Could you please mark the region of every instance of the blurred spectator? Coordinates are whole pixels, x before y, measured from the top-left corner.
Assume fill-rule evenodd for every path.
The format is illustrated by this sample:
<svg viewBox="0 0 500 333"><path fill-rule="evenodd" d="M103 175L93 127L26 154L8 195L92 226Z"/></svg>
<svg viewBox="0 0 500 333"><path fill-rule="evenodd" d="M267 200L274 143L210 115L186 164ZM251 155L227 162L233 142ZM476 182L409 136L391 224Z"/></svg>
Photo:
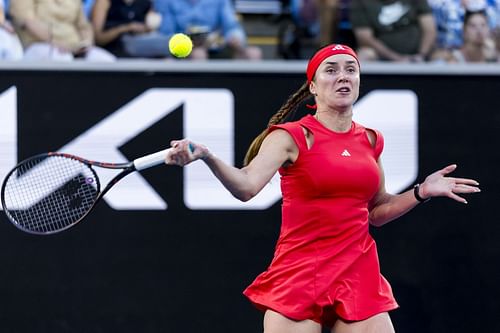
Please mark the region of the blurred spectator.
<svg viewBox="0 0 500 333"><path fill-rule="evenodd" d="M4 1L0 0L0 59L5 60L18 60L22 59L23 55L23 49L21 44L12 26L5 16Z"/></svg>
<svg viewBox="0 0 500 333"><path fill-rule="evenodd" d="M96 0L92 12L92 22L95 33L96 43L119 57L170 57L168 45L169 40L168 36L162 34L157 31L161 22L161 15L154 11L152 5L152 0Z"/></svg>
<svg viewBox="0 0 500 333"><path fill-rule="evenodd" d="M317 0L291 0L284 4L285 12L290 14L290 17L283 16L278 30L278 42L277 51L280 56L285 59L297 59L308 58L303 53L306 44L314 44L314 49L318 48L318 37L320 33L320 25L318 5Z"/></svg>
<svg viewBox="0 0 500 333"><path fill-rule="evenodd" d="M320 46L329 44L333 42L333 36L338 24L338 0L313 0L317 3L318 7L320 34Z"/></svg>
<svg viewBox="0 0 500 333"><path fill-rule="evenodd" d="M303 55L304 48L309 44L314 47L313 53L319 46L334 43L356 46L349 17L350 0L290 0L288 4L291 18L291 22L285 21L281 26L278 33L279 41L278 50L280 55L286 59L296 59L307 58L311 55Z"/></svg>
<svg viewBox="0 0 500 333"><path fill-rule="evenodd" d="M466 11L464 16L463 31L463 43L461 47L451 50L442 49L434 54L434 60L443 60L450 63L467 63L472 62L476 63L493 62L498 61L498 56L495 45L491 35L486 12L484 11Z"/></svg>
<svg viewBox="0 0 500 333"><path fill-rule="evenodd" d="M83 8L86 15L89 20L91 17L92 10L95 0L82 0L83 2Z"/></svg>
<svg viewBox="0 0 500 333"><path fill-rule="evenodd" d="M352 0L351 5L350 17L356 39L359 47L358 54L361 61L383 60L403 62L421 62L426 60L432 50L435 43L436 35L435 23L431 9L426 0Z"/></svg>
<svg viewBox="0 0 500 333"><path fill-rule="evenodd" d="M320 31L320 20L319 22L320 13L319 9L321 5L319 3L332 3L330 7L335 8L336 0L320 0L322 1L314 0L290 0L290 12L292 16L298 27L307 30L307 34L314 36L319 35Z"/></svg>
<svg viewBox="0 0 500 333"><path fill-rule="evenodd" d="M42 1L32 0L16 0L10 2L10 13L17 31L25 49L24 58L30 60L51 60L70 61L76 58L92 61L114 61L115 57L106 50L94 46L93 30L84 12L82 0L46 0Z"/></svg>
<svg viewBox="0 0 500 333"><path fill-rule="evenodd" d="M262 52L260 48L247 45L247 36L236 14L231 0L156 0L155 4L155 8L162 16L162 22L160 28L160 32L170 37L173 33L186 33L192 37L194 46L190 58L195 59L206 59L210 57L224 57L258 60L262 58Z"/></svg>
<svg viewBox="0 0 500 333"><path fill-rule="evenodd" d="M491 37L495 46L495 50L498 56L499 57L500 57L500 24L498 26L492 29L490 29L491 33ZM500 61L500 58L497 60Z"/></svg>
<svg viewBox="0 0 500 333"><path fill-rule="evenodd" d="M475 11L484 10L487 14L489 26L493 33L497 33L500 26L500 0L428 0L429 4L433 11L437 28L437 48L442 49L448 49L459 48L462 44L463 30L465 11Z"/></svg>
<svg viewBox="0 0 500 333"><path fill-rule="evenodd" d="M320 29L320 45L325 45L331 43L337 43L350 45L354 45L354 39L352 35L352 28L349 17L349 13L351 2L351 0L313 0L318 6Z"/></svg>

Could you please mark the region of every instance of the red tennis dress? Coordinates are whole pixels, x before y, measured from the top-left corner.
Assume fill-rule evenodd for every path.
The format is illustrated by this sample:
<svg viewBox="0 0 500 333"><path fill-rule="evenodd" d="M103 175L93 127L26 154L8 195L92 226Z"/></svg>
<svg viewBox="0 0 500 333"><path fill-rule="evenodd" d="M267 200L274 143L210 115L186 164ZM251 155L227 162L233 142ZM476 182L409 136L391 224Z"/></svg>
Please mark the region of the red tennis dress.
<svg viewBox="0 0 500 333"><path fill-rule="evenodd" d="M347 320L363 320L376 314L398 308L389 284L380 273L376 244L369 233L368 203L378 190L380 181L377 160L383 150L383 137L377 130L375 148L369 142L365 127L353 122L350 131L338 134L326 128L309 114L300 120L275 126L271 129L279 128L286 130L293 138L299 149L299 156L293 165L280 168L282 195L282 225L273 260L267 270L258 276L243 293L261 310L271 309L294 320L310 319L330 327L338 317ZM309 150L302 127L313 134L314 142Z"/></svg>

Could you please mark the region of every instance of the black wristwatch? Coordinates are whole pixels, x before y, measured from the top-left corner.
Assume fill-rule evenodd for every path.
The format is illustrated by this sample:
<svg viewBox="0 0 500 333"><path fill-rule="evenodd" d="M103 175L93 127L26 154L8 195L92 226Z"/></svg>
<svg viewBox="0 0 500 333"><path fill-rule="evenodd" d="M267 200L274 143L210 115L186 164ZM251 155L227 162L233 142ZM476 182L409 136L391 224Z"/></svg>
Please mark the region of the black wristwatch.
<svg viewBox="0 0 500 333"><path fill-rule="evenodd" d="M416 184L415 186L414 184L414 195L418 202L423 203L428 201L432 198L430 197L425 199L420 196L419 192L420 184Z"/></svg>

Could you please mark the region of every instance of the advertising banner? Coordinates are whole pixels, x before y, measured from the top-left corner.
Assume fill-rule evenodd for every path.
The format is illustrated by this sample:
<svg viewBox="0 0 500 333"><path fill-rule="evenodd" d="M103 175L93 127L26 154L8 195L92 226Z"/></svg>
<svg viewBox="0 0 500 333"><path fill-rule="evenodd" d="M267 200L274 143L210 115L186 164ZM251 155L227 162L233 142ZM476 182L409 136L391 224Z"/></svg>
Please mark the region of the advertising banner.
<svg viewBox="0 0 500 333"><path fill-rule="evenodd" d="M280 181L277 174L258 196L247 202L236 201L202 162L198 161L184 168L164 165L130 175L113 188L83 222L67 231L49 236L28 235L15 228L2 213L0 217L0 265L0 331L5 332L262 332L262 315L241 293L270 263L280 228L281 208ZM467 206L446 198L435 198L385 226L371 229L378 246L382 272L391 284L401 308L390 313L397 332L500 332L498 321L500 289L499 254L500 225L496 213L500 181L494 169L500 162L498 147L500 74L393 72L369 70L362 76L360 97L354 108L354 121L381 131L386 141L382 158L387 190L395 194L409 189L416 183L423 182L426 176L454 162L459 166L452 176L479 179L483 193L467 196ZM0 180L18 162L34 154L49 151L61 151L104 162L124 162L169 147L171 140L186 137L206 145L221 159L240 168L250 141L265 128L269 119L305 79L301 70L210 70L209 66L204 71L146 68L142 70L31 69L3 70L0 76ZM105 184L116 172L96 170ZM297 119L311 111L302 105L291 119Z"/></svg>

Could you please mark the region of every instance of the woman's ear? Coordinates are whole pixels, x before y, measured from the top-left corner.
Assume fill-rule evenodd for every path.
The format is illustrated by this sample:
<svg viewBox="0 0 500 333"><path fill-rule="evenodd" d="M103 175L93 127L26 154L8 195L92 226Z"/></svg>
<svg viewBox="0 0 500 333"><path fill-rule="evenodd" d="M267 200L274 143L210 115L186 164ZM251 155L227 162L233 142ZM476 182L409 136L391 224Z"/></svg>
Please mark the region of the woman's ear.
<svg viewBox="0 0 500 333"><path fill-rule="evenodd" d="M312 95L316 96L316 90L315 86L314 81L311 81L309 84L309 90Z"/></svg>

